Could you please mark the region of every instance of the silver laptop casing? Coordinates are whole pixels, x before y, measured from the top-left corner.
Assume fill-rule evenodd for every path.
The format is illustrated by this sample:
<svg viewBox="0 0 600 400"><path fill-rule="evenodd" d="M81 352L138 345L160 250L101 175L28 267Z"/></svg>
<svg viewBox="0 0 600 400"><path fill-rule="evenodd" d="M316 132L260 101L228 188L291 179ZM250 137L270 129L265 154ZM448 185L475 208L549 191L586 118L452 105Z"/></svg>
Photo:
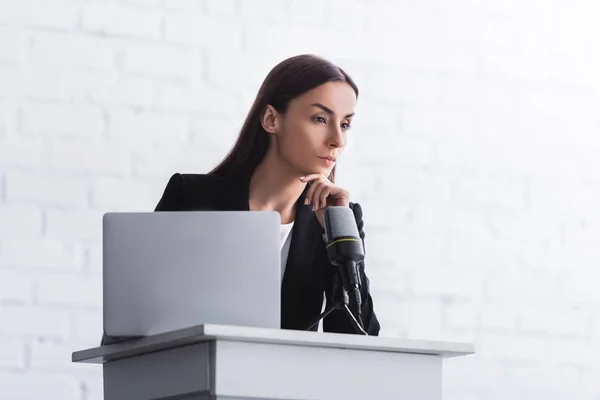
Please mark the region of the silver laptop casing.
<svg viewBox="0 0 600 400"><path fill-rule="evenodd" d="M200 324L218 324L272 328L280 328L280 303L281 265L279 235L280 215L273 211L179 211L175 212L150 212L106 213L103 218L103 329L108 336L142 336L161 333Z"/></svg>

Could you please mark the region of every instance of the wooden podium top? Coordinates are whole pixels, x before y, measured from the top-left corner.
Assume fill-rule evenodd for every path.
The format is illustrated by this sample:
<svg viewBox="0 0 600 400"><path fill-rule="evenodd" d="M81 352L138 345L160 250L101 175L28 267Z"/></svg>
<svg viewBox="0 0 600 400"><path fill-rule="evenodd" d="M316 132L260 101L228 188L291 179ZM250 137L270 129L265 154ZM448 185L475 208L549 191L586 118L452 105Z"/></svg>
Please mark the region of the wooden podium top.
<svg viewBox="0 0 600 400"><path fill-rule="evenodd" d="M321 347L402 353L433 355L448 358L474 354L474 344L468 343L405 339L377 336L366 336L362 335L276 329L206 324L145 337L129 341L72 352L72 362L94 363L98 364L119 359L138 355L202 342L219 340L228 341L248 342L317 347Z"/></svg>

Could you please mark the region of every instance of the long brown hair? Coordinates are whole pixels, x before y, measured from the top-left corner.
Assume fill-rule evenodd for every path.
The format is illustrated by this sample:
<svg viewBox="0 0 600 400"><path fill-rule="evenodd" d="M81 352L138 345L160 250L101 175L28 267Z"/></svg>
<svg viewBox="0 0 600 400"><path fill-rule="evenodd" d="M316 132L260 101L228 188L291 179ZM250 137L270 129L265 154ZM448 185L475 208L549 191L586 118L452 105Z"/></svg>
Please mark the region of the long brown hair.
<svg viewBox="0 0 600 400"><path fill-rule="evenodd" d="M290 100L322 84L329 82L346 82L351 86L358 98L358 89L355 83L343 69L316 55L303 54L289 58L279 63L269 72L261 86L233 147L227 155L209 174L223 175L236 174L250 175L264 157L269 147L269 138L261 123L262 114L267 105L271 105L280 113L286 113ZM335 182L335 166L329 177L330 181Z"/></svg>

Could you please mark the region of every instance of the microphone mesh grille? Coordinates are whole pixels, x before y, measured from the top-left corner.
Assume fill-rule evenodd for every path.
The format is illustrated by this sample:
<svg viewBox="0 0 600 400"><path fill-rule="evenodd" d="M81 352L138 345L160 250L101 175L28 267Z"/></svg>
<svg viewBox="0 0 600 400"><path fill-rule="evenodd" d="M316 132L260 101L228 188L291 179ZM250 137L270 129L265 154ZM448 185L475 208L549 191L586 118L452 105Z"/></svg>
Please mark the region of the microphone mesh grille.
<svg viewBox="0 0 600 400"><path fill-rule="evenodd" d="M325 224L329 229L328 235L331 239L348 236L355 237L359 237L358 227L357 226L353 211L349 207L337 206L331 206L326 209L325 214Z"/></svg>

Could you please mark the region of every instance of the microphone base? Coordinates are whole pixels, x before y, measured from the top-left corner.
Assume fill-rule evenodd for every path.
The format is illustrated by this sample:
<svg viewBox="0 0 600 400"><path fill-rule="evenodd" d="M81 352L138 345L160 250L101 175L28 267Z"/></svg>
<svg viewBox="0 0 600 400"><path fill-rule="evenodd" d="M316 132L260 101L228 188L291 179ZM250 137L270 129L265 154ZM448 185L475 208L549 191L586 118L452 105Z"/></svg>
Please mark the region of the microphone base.
<svg viewBox="0 0 600 400"><path fill-rule="evenodd" d="M339 310L344 310L354 328L358 334L364 335L368 335L363 326L362 321L358 320L348 307L349 303L349 296L341 280L343 280L339 271L334 278L333 304L330 306L310 323L306 330L311 330L323 319L334 311Z"/></svg>

